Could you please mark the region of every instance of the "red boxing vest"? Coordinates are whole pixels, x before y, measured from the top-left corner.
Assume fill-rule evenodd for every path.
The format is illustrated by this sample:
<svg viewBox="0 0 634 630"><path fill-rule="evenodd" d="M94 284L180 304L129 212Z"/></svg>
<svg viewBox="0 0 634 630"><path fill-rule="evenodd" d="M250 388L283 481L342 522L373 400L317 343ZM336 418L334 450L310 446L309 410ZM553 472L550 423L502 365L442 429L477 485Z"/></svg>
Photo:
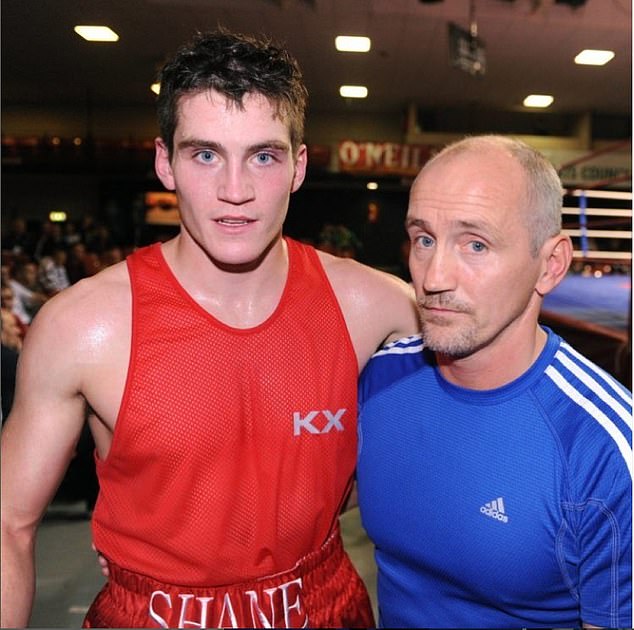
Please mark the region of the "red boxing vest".
<svg viewBox="0 0 634 630"><path fill-rule="evenodd" d="M304 555L320 548L333 529L352 478L356 459L357 360L343 315L315 250L288 238L289 272L283 295L275 312L259 326L249 329L232 329L203 310L177 281L163 258L160 243L139 250L127 259L132 289L132 347L127 381L109 453L105 460L96 459L100 491L93 517L93 539L101 553L121 567L171 584L212 586L242 582L290 569Z"/></svg>

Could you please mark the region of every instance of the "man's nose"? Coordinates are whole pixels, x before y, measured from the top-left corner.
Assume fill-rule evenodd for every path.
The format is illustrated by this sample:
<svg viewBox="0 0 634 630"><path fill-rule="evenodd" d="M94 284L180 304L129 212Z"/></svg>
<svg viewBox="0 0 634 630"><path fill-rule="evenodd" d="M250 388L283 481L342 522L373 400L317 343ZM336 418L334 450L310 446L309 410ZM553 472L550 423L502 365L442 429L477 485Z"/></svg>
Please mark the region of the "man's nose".
<svg viewBox="0 0 634 630"><path fill-rule="evenodd" d="M255 195L255 190L247 170L237 163L228 162L223 169L218 188L218 198L233 204L243 204L253 199Z"/></svg>
<svg viewBox="0 0 634 630"><path fill-rule="evenodd" d="M430 293L435 293L453 290L456 288L456 279L457 275L456 262L450 252L442 248L437 247L430 255L424 270L424 275L422 279L422 285L425 292Z"/></svg>

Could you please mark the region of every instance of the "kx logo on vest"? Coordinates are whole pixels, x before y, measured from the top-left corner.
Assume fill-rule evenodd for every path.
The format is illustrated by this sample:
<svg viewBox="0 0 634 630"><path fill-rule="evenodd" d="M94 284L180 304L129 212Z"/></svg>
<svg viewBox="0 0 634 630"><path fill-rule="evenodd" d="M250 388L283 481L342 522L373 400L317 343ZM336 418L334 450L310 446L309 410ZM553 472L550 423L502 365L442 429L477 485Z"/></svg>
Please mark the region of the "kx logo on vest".
<svg viewBox="0 0 634 630"><path fill-rule="evenodd" d="M313 434L322 434L329 433L333 428L340 432L344 431L344 427L340 420L345 413L347 409L340 409L334 413L328 410L315 411L311 411L304 415L299 412L293 412L293 436L299 436L303 431Z"/></svg>

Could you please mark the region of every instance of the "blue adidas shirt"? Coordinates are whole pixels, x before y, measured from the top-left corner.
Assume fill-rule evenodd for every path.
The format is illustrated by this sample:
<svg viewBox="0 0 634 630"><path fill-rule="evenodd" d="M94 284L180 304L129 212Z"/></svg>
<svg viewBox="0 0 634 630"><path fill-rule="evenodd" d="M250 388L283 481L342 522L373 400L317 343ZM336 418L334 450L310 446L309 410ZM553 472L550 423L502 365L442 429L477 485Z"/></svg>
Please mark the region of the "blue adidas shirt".
<svg viewBox="0 0 634 630"><path fill-rule="evenodd" d="M605 627L632 627L632 441L631 394L626 389L549 330L547 345L530 370L518 379L496 390L472 391L445 382L418 336L404 339L378 352L366 367L360 381L358 488L362 522L376 546L380 624L385 627L485 628L579 627L582 622Z"/></svg>

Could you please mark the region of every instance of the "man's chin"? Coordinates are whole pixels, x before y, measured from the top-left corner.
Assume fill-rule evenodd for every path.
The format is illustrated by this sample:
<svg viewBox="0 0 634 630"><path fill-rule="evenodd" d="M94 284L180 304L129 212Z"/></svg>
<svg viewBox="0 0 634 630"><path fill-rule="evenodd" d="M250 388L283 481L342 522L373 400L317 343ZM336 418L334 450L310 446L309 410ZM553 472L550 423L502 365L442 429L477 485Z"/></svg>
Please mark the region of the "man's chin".
<svg viewBox="0 0 634 630"><path fill-rule="evenodd" d="M474 343L458 333L446 329L441 332L437 329L431 330L426 330L423 326L422 336L424 345L427 349L451 359L461 359L473 353L474 349Z"/></svg>
<svg viewBox="0 0 634 630"><path fill-rule="evenodd" d="M224 260L215 259L214 264L220 269L228 273L246 273L255 270L260 266L263 257L249 258L242 259L240 258Z"/></svg>

